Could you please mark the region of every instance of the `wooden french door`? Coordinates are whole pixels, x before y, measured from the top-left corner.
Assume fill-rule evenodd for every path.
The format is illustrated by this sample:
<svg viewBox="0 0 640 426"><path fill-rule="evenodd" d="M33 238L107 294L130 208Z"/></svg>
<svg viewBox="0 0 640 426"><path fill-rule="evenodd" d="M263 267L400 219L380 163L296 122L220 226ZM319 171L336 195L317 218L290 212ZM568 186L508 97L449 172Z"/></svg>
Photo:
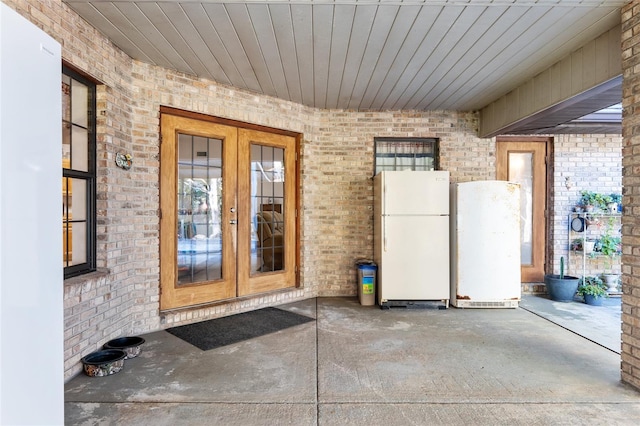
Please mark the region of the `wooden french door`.
<svg viewBox="0 0 640 426"><path fill-rule="evenodd" d="M164 310L203 304L295 286L296 240L295 206L296 202L295 155L296 139L291 136L240 128L195 117L163 113L161 117L160 224L160 309Z"/></svg>
<svg viewBox="0 0 640 426"><path fill-rule="evenodd" d="M246 219L239 222L238 230L241 237L238 241L238 295L243 296L295 286L296 209L295 204L296 181L295 176L295 138L255 130L239 129L238 183L239 187L239 213Z"/></svg>
<svg viewBox="0 0 640 426"><path fill-rule="evenodd" d="M498 138L496 143L497 179L515 182L521 184L521 270L522 282L542 282L544 278L546 235L546 220L545 216L547 197L547 175L546 160L548 139L544 138L533 140L506 138Z"/></svg>

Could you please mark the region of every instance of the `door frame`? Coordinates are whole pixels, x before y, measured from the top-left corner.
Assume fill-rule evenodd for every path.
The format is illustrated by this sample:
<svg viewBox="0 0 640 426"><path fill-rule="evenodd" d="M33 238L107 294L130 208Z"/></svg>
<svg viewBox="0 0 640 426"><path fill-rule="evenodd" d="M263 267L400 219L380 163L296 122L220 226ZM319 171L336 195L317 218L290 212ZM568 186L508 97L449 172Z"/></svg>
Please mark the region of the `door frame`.
<svg viewBox="0 0 640 426"><path fill-rule="evenodd" d="M497 143L513 143L517 142L524 143L544 143L546 152L544 160L545 168L545 178L544 199L545 203L544 216L544 237L543 274L547 274L549 266L551 265L550 260L552 255L549 243L553 238L552 219L554 207L552 203L552 189L554 185L553 177L554 171L552 158L554 158L553 143L553 137L539 136L496 136L496 179L500 179L498 167L499 168L497 154L498 150ZM542 280L530 281L526 281L523 279L522 283L535 283L542 282Z"/></svg>
<svg viewBox="0 0 640 426"><path fill-rule="evenodd" d="M236 128L287 136L294 138L295 166L293 179L295 183L295 192L292 194L295 211L295 239L294 248L295 262L293 278L294 282L292 286L284 290L300 288L300 238L301 234L300 227L300 202L301 198L300 177L300 146L303 135L301 133L254 124L209 115L166 106L160 106L160 115L164 114L169 115L197 120ZM195 306L205 306L236 301L241 298L237 296L229 299L207 302L182 307L162 309L160 305L160 311L162 312L191 309ZM159 284L160 292L162 292L162 284L159 279ZM242 298L249 298L254 295L242 296ZM260 297L265 294L255 294L256 297ZM163 215L159 208L159 218ZM162 185L160 185L160 193L162 190ZM280 290L274 290L273 292L282 291Z"/></svg>

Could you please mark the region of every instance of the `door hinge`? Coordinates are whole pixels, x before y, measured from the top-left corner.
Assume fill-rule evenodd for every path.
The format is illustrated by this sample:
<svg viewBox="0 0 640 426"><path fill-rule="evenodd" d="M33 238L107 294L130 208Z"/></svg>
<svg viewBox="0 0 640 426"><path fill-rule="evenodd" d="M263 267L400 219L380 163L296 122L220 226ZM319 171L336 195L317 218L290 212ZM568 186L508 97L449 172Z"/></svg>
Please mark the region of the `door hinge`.
<svg viewBox="0 0 640 426"><path fill-rule="evenodd" d="M158 213L159 219L162 219L162 210L160 209L158 209Z"/></svg>
<svg viewBox="0 0 640 426"><path fill-rule="evenodd" d="M159 137L159 142L160 146L162 144L163 140L162 134L160 132Z"/></svg>

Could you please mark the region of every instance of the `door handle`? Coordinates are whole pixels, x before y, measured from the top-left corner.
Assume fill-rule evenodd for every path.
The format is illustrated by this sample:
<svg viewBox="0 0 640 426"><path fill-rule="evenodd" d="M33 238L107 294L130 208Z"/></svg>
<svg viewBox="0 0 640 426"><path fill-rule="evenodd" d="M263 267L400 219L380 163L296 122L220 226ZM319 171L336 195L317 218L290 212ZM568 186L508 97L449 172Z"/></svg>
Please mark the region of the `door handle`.
<svg viewBox="0 0 640 426"><path fill-rule="evenodd" d="M228 222L233 225L237 224L237 220L233 219Z"/></svg>

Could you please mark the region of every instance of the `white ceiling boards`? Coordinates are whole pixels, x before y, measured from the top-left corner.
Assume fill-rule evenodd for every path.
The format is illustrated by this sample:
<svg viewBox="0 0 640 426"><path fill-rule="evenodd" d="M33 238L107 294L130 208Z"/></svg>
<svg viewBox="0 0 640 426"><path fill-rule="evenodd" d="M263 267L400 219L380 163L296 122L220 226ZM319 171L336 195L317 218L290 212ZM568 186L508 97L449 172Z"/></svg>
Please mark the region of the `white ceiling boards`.
<svg viewBox="0 0 640 426"><path fill-rule="evenodd" d="M478 110L549 67L588 41L619 24L621 7L627 0L471 0L339 1L319 0L233 1L65 0L67 4L133 58L255 92L319 108L374 110L403 109L432 110Z"/></svg>

